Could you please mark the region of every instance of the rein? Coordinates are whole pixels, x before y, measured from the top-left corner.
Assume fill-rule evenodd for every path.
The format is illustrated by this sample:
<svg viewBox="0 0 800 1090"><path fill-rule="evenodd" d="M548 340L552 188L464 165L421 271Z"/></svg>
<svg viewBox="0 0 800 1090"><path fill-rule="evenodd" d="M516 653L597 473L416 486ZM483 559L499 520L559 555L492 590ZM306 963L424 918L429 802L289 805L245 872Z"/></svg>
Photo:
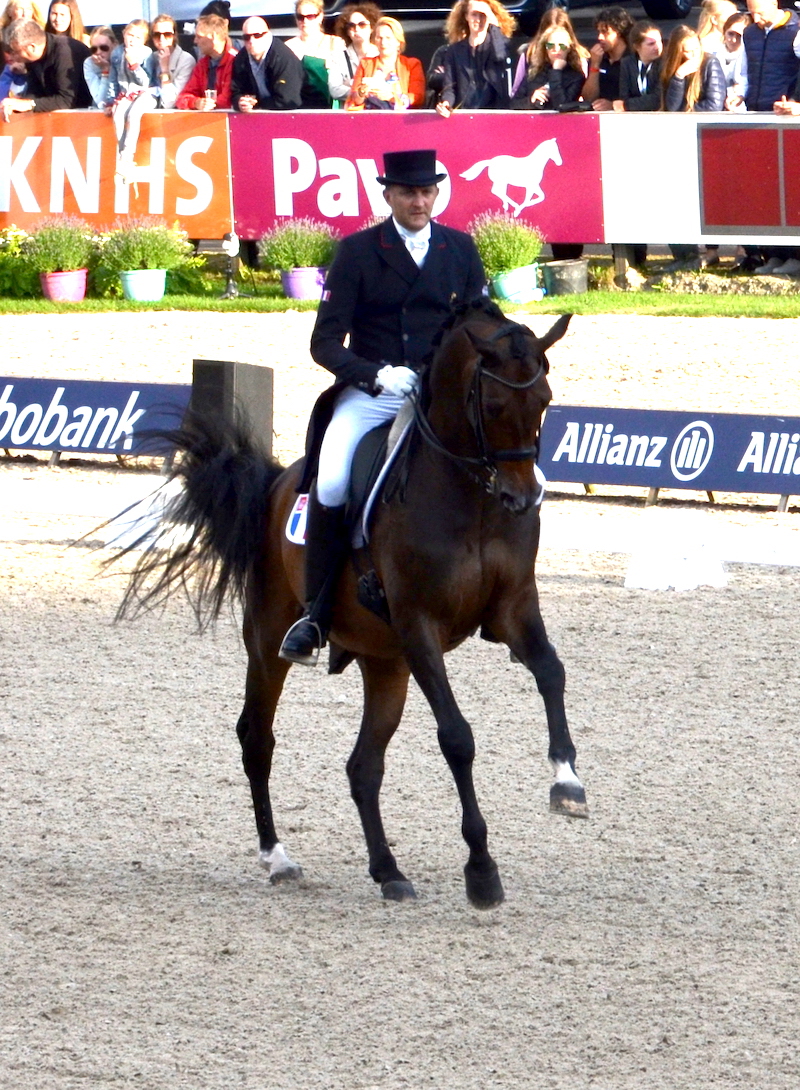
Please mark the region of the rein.
<svg viewBox="0 0 800 1090"><path fill-rule="evenodd" d="M517 390L527 390L536 384L545 372L545 365L541 361L533 378L520 382L507 379L483 367L479 359L471 383L468 402L475 406L475 419L473 426L478 445L479 453L477 457L456 454L447 449L437 437L422 409L416 391L411 397L417 427L424 440L435 450L466 470L472 478L490 493L494 491L498 462L513 462L539 458L539 435L538 430L532 447L495 450L488 448L481 408L482 402L482 379L490 379L510 389ZM503 338L524 331L524 335L530 336L529 332L518 323L506 322L489 339L488 343L494 343ZM485 479L469 470L473 466L482 469L486 475Z"/></svg>

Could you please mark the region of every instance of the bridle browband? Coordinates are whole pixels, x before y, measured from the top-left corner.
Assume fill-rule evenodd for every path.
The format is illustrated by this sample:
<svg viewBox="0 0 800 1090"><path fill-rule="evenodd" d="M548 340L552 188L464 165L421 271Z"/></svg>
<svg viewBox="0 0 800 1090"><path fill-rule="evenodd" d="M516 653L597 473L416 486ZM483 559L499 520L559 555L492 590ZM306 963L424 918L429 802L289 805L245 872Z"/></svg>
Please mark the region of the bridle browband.
<svg viewBox="0 0 800 1090"><path fill-rule="evenodd" d="M477 457L455 454L447 449L436 436L422 409L416 393L411 396L416 424L424 440L435 450L466 469L475 480L490 493L494 491L498 462L519 462L531 459L536 463L539 453L539 434L538 429L533 446L526 448L493 450L488 447L481 408L482 402L482 379L490 379L512 390L526 390L535 385L546 372L545 361L540 361L536 373L529 379L517 383L483 367L479 357L471 382L467 402L473 404L475 418L473 425L479 452ZM509 321L500 326L485 343L492 344L505 337L533 336L529 329L519 324ZM486 475L485 479L469 471L472 466L482 469Z"/></svg>

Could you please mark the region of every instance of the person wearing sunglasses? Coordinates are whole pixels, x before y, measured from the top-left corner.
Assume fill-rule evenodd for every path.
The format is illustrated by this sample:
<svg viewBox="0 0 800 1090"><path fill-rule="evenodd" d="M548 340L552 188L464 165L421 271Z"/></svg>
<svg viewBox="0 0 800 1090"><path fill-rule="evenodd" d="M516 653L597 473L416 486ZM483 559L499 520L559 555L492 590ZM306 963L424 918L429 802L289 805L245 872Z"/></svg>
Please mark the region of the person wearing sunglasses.
<svg viewBox="0 0 800 1090"><path fill-rule="evenodd" d="M111 53L118 44L116 37L112 28L108 26L100 26L92 30L90 36L90 56L85 59L83 67L84 78L89 89L95 109L104 109L108 95L108 85Z"/></svg>
<svg viewBox="0 0 800 1090"><path fill-rule="evenodd" d="M299 34L286 40L286 44L301 62L305 72L305 80L303 92L303 107L307 109L327 109L333 104L329 93L327 63L344 51L344 41L337 35L326 34L324 30L324 9L322 0L296 0L295 17L298 27Z"/></svg>
<svg viewBox="0 0 800 1090"><path fill-rule="evenodd" d="M317 57L325 61L334 53L343 49L344 45L341 39L335 35L326 34L324 30L324 8L322 0L297 0L295 8L295 18L298 28L298 34L286 40L286 44L301 61L306 56Z"/></svg>
<svg viewBox="0 0 800 1090"><path fill-rule="evenodd" d="M327 63L329 92L334 102L343 105L351 89L354 76L362 58L377 56L377 48L371 41L371 35L378 20L381 16L381 12L377 5L368 0L364 0L360 3L348 4L342 11L335 25L335 33L344 41L345 49L331 56Z"/></svg>
<svg viewBox="0 0 800 1090"><path fill-rule="evenodd" d="M282 40L273 36L266 21L259 17L250 17L244 21L242 36L244 47L237 55L233 64L232 87L232 99L234 108L243 112L258 110L291 110L300 108L303 83L303 66Z"/></svg>
<svg viewBox="0 0 800 1090"><path fill-rule="evenodd" d="M150 86L157 89L157 104L164 109L174 109L179 95L184 90L195 67L196 62L193 55L180 47L175 20L169 14L160 14L150 23L150 36L153 52L145 63L150 80Z"/></svg>
<svg viewBox="0 0 800 1090"><path fill-rule="evenodd" d="M529 54L527 75L512 101L512 109L557 110L568 104L579 101L585 77L584 63L579 51L578 44L564 27L550 27L538 35Z"/></svg>

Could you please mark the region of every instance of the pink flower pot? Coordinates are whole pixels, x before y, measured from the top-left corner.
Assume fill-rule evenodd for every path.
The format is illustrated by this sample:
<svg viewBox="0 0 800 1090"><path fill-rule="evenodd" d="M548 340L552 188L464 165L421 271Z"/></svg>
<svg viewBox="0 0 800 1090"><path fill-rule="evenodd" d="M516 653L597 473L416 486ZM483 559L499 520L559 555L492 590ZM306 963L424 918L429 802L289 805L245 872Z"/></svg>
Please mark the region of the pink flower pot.
<svg viewBox="0 0 800 1090"><path fill-rule="evenodd" d="M86 292L87 276L87 269L85 269L40 274L40 280L44 297L52 301L63 302L78 302L83 300Z"/></svg>

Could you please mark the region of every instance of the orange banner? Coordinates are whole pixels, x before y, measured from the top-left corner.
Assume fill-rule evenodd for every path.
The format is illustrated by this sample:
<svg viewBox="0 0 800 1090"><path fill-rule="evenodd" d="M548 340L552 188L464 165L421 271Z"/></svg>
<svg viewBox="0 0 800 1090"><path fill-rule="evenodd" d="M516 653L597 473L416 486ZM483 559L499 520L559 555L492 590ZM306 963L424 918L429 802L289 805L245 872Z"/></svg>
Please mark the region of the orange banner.
<svg viewBox="0 0 800 1090"><path fill-rule="evenodd" d="M26 229L38 224L44 216L75 213L102 231L128 215L159 215L171 223L177 220L192 238L220 238L233 228L227 114L154 111L144 115L135 156L134 184L126 184L116 177L116 142L112 120L97 111L68 111L42 114L16 114L0 131L0 228L13 224Z"/></svg>

